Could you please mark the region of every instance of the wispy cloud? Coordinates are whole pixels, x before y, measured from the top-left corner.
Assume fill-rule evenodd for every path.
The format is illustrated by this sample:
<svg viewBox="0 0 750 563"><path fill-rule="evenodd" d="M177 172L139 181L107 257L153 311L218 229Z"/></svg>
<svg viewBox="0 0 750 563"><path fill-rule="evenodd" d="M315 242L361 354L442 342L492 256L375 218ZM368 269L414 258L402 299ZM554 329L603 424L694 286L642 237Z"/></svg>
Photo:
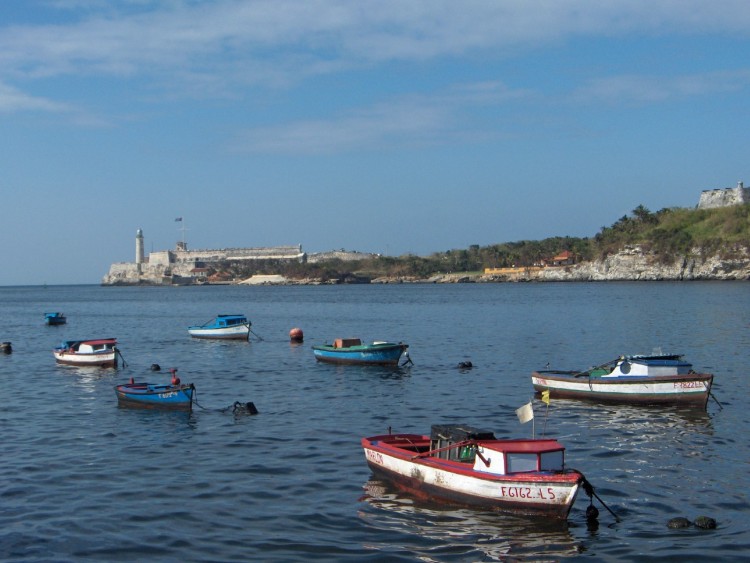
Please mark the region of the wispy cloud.
<svg viewBox="0 0 750 563"><path fill-rule="evenodd" d="M72 108L68 105L41 97L32 96L6 84L0 83L0 113L6 113L22 111L39 111L55 113L64 113L71 112Z"/></svg>
<svg viewBox="0 0 750 563"><path fill-rule="evenodd" d="M657 34L667 32L684 34L712 32L745 33L750 26L750 4L742 0L616 0L593 3L587 0L560 2L556 0L490 2L471 0L458 3L453 0L412 1L390 0L259 0L173 1L169 3L137 1L105 2L74 0L58 0L56 6L69 9L58 24L10 24L0 27L0 76L38 77L64 75L88 76L102 74L120 76L140 75L156 79L193 73L211 75L218 81L295 79L306 75L391 61L413 61L485 51L500 57L521 47L546 45L581 35L616 36L631 33ZM245 67L254 69L251 76L236 71Z"/></svg>
<svg viewBox="0 0 750 563"><path fill-rule="evenodd" d="M573 99L579 102L592 102L614 104L630 103L639 104L656 103L695 96L701 96L742 90L750 85L750 70L738 70L674 76L625 75L594 79L577 90L573 95Z"/></svg>
<svg viewBox="0 0 750 563"><path fill-rule="evenodd" d="M467 115L474 107L494 105L531 96L527 90L515 90L495 81L460 85L432 95L411 95L343 113L324 120L305 120L274 126L251 129L240 135L233 147L234 151L254 153L305 153L310 154L355 151L365 148L391 149L407 146L426 146L455 140L456 136L486 135L480 127L472 132L471 120Z"/></svg>

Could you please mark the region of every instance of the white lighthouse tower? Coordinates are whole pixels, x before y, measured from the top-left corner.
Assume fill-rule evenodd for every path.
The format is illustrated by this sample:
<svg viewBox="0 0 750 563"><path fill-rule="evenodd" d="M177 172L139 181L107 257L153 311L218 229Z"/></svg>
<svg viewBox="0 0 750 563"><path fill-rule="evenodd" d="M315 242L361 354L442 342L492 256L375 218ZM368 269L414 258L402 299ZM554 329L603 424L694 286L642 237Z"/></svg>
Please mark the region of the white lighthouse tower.
<svg viewBox="0 0 750 563"><path fill-rule="evenodd" d="M142 229L138 228L136 235L136 262L137 268L139 275L141 272L141 266L144 261L144 239Z"/></svg>

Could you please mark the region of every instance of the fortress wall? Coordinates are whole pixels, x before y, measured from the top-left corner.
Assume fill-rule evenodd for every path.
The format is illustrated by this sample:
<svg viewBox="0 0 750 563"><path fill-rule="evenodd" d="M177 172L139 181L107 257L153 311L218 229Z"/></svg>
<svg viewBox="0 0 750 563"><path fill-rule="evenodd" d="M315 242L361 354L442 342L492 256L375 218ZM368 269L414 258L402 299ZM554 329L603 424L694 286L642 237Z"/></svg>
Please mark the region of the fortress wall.
<svg viewBox="0 0 750 563"><path fill-rule="evenodd" d="M167 267L170 263L174 261L170 251L159 251L155 252L150 252L148 259L148 264L154 266L160 266Z"/></svg>
<svg viewBox="0 0 750 563"><path fill-rule="evenodd" d="M334 251L310 254L307 258L307 263L316 263L336 259L344 261L353 261L377 258L379 254L357 252L355 251Z"/></svg>
<svg viewBox="0 0 750 563"><path fill-rule="evenodd" d="M729 206L740 205L750 202L750 188L744 188L741 182L737 187L724 189L720 189L706 190L701 193L698 208L701 209L716 208Z"/></svg>
<svg viewBox="0 0 750 563"><path fill-rule="evenodd" d="M184 263L206 262L208 263L229 260L269 260L273 259L280 260L303 260L305 255L299 246L280 246L278 247L240 248L176 251L173 252L173 261Z"/></svg>

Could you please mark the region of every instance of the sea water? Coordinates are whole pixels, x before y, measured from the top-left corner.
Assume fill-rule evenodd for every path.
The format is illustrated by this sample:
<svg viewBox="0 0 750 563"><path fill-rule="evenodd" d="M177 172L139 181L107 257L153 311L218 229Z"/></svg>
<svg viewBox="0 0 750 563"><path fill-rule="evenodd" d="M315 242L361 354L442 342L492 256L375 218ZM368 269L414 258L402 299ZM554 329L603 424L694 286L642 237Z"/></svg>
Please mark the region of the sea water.
<svg viewBox="0 0 750 563"><path fill-rule="evenodd" d="M266 287L239 286L132 288L88 286L0 287L0 341L11 341L13 353L1 356L0 559L12 561L364 561L651 560L750 560L748 362L750 338L750 285L742 282L296 286ZM586 523L587 496L581 492L566 522L417 501L370 475L359 439L388 431L430 434L430 425L460 422L494 432L499 437L555 437L567 447L566 464L585 473L600 498L598 526ZM549 407L534 397L529 374L538 368L585 369L622 355L653 352L683 353L696 370L715 373L713 396L706 409L601 405L552 399ZM397 369L316 364L310 346L348 337L407 342L413 365ZM166 383L172 367L197 389L198 405L191 414L118 408L113 386L131 379ZM113 369L56 366L51 349L64 339L116 337L126 365ZM187 326L206 322L218 314L245 314L253 322L250 340L226 342L190 339ZM717 529L668 529L667 522L678 515L693 520L702 514L716 519ZM514 411L532 400L534 421L521 426ZM65 312L67 325L45 326L44 312ZM233 403L252 401L260 413L254 416L232 411ZM297 326L305 332L303 344L291 343L288 332Z"/></svg>

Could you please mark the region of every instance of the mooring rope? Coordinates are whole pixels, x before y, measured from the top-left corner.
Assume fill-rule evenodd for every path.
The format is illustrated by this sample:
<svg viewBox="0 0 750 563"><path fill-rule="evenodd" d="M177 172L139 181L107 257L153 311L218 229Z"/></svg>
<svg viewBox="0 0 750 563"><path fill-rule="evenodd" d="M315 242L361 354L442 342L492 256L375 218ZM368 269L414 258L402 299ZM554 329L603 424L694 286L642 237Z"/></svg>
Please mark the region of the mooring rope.
<svg viewBox="0 0 750 563"><path fill-rule="evenodd" d="M587 511L587 517L591 517L595 518L595 515L590 516L588 515L594 512L590 510L593 506L593 502L592 497L597 499L608 512L615 518L616 522L620 522L619 518L604 502L596 493L593 486L587 479L584 474L579 471L578 472L582 477L582 482L581 484L585 492L590 498L590 507Z"/></svg>

